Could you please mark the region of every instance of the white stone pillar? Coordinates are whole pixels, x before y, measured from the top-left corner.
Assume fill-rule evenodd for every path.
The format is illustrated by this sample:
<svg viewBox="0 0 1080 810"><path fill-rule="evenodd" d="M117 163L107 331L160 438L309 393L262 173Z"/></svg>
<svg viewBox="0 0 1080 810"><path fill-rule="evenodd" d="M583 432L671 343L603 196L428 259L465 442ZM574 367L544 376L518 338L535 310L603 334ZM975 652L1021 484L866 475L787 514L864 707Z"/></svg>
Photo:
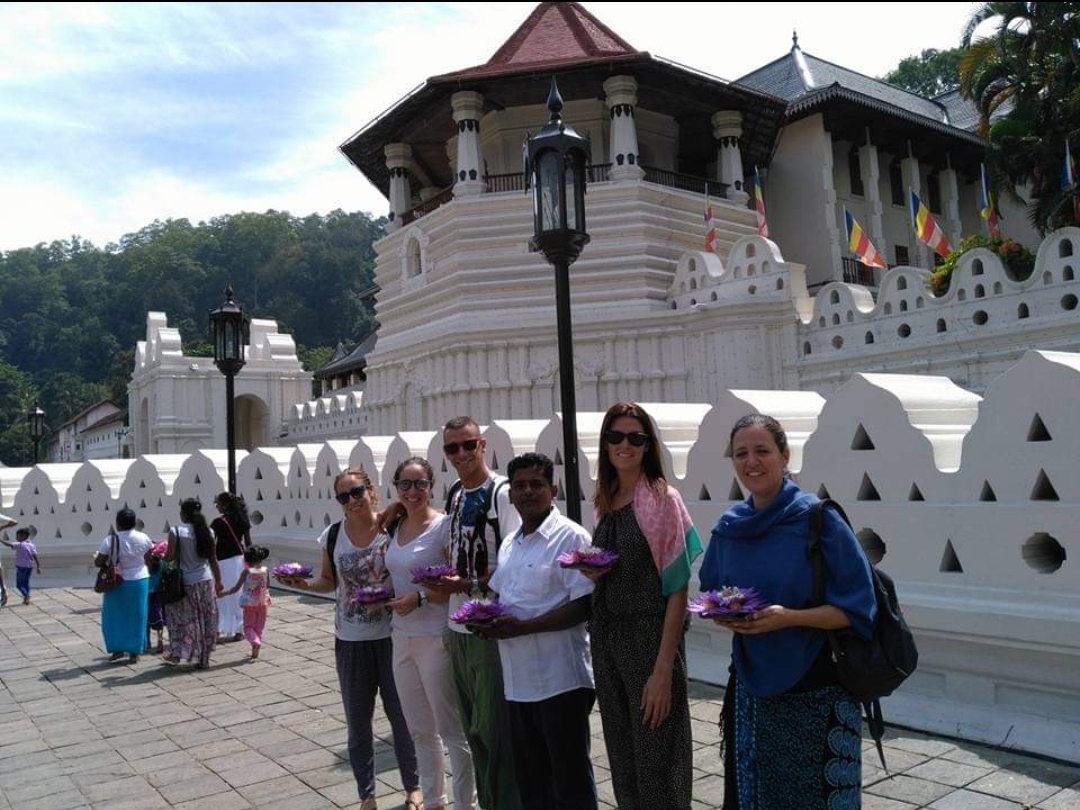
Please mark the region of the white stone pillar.
<svg viewBox="0 0 1080 810"><path fill-rule="evenodd" d="M939 183L943 218L944 222L940 223L949 241L950 246L954 249L958 249L962 235L959 206L959 185L957 173L954 169L948 168L939 173Z"/></svg>
<svg viewBox="0 0 1080 810"><path fill-rule="evenodd" d="M882 221L883 211L881 192L881 177L877 147L869 142L858 149L868 221L869 239L884 256L888 248L884 236Z"/></svg>
<svg viewBox="0 0 1080 810"><path fill-rule="evenodd" d="M611 118L610 135L610 153L611 167L608 172L608 179L615 181L620 180L641 180L645 175L639 164L638 145L634 112L637 102L636 92L638 84L632 76L621 75L609 78L602 84L606 97L605 101Z"/></svg>
<svg viewBox="0 0 1080 810"><path fill-rule="evenodd" d="M486 184L483 178L483 164L480 141L480 121L483 109L483 95L472 91L462 91L454 94L451 98L454 119L458 127L454 192L455 197L480 194L486 190Z"/></svg>
<svg viewBox="0 0 1080 810"><path fill-rule="evenodd" d="M390 176L389 197L390 205L389 222L387 226L388 233L399 229L402 225L401 219L402 215L411 208L411 191L410 182L412 163L411 147L405 143L391 143L384 147L387 168Z"/></svg>
<svg viewBox="0 0 1080 810"><path fill-rule="evenodd" d="M711 119L714 137L718 143L717 180L727 185L727 198L739 204L745 204L750 197L744 189L744 175L741 157L740 140L742 132L741 125L742 114L738 111L727 110L714 113Z"/></svg>
<svg viewBox="0 0 1080 810"><path fill-rule="evenodd" d="M911 194L913 190L928 208L928 201L922 199L922 194L918 159L913 157L908 157L901 160L901 172L905 188L905 200L909 222L912 222L911 211ZM926 269L933 269L932 253L926 245L917 236L912 223L909 231L911 235L911 243L914 249L911 255L914 259L913 265Z"/></svg>

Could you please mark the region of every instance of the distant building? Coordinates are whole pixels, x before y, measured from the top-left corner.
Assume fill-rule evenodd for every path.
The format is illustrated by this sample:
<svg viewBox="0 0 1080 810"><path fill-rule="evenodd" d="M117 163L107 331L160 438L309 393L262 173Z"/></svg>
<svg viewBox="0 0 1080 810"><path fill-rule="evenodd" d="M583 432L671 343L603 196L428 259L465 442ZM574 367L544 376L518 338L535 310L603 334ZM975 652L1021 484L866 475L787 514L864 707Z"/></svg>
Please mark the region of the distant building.
<svg viewBox="0 0 1080 810"><path fill-rule="evenodd" d="M48 439L48 461L61 463L98 459L130 457L130 453L124 453L124 440L128 432L125 426L127 411L107 398L94 404L59 426Z"/></svg>

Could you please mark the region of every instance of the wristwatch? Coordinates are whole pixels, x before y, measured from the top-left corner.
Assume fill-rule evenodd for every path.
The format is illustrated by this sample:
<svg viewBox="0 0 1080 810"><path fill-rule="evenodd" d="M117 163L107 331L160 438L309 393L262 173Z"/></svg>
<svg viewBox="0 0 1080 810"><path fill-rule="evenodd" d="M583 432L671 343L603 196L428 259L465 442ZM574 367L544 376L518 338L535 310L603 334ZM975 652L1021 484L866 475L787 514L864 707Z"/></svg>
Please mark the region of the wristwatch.
<svg viewBox="0 0 1080 810"><path fill-rule="evenodd" d="M428 601L428 598L425 591L421 590L418 593L418 607L422 607L426 605Z"/></svg>

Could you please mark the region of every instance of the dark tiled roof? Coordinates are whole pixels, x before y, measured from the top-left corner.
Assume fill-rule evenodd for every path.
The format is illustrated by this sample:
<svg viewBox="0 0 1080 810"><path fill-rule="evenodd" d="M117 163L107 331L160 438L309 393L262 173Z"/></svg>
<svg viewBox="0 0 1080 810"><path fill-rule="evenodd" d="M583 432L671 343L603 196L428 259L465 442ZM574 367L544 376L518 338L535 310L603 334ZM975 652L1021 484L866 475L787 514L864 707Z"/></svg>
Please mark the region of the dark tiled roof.
<svg viewBox="0 0 1080 810"><path fill-rule="evenodd" d="M796 45L787 55L738 79L736 83L782 97L791 102L810 92L832 85L837 85L915 115L942 123L949 123L945 105L904 90L877 79L872 78L805 53Z"/></svg>
<svg viewBox="0 0 1080 810"><path fill-rule="evenodd" d="M935 100L945 108L951 125L958 128L974 132L978 126L979 116L977 108L971 101L961 97L957 89L938 96Z"/></svg>
<svg viewBox="0 0 1080 810"><path fill-rule="evenodd" d="M315 379L322 379L355 370L364 368L366 364L366 357L375 347L377 340L377 329L371 333L353 350L346 355L340 343L331 359L314 373Z"/></svg>

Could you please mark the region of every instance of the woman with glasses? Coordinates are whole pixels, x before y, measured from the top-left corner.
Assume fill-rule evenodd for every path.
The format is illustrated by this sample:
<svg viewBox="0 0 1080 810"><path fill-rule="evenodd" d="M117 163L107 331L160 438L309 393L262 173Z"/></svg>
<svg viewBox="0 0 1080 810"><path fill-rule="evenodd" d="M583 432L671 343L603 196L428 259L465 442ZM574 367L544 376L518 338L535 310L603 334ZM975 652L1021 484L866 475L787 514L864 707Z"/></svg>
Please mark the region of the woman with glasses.
<svg viewBox="0 0 1080 810"><path fill-rule="evenodd" d="M687 595L692 560L701 553L701 544L679 493L665 481L657 431L650 416L636 403L617 403L606 412L601 429L598 474L594 500L596 523L592 545L618 553L618 558L610 568L596 574L592 604L591 645L596 688L616 803L621 810L689 810L691 801L692 749L684 641Z"/></svg>
<svg viewBox="0 0 1080 810"><path fill-rule="evenodd" d="M452 789L455 810L473 810L477 807L472 755L461 724L457 700L452 681L450 656L446 640L448 609L444 596L429 600L429 593L419 584L413 582L415 569L448 564L451 520L431 507L431 492L434 481L433 470L427 459L413 457L399 464L393 476L399 502L404 507L405 515L386 529L390 541L386 557L396 597L388 604L393 613L394 670L405 715L416 748L423 791L428 803L427 810L441 810L446 804L444 745L448 748L452 774Z"/></svg>
<svg viewBox="0 0 1080 810"><path fill-rule="evenodd" d="M372 725L376 693L381 693L383 708L391 724L395 754L406 795L406 810L422 810L415 750L394 681L390 618L384 604L367 605L351 599L359 589L389 585L390 575L385 562L389 538L376 529L377 493L362 467L349 467L334 479L335 498L342 507L344 520L327 527L317 541L322 549L322 564L318 578L278 577L285 585L319 593L335 592L335 660L347 726L349 757L361 800L361 810L376 809L374 739Z"/></svg>

